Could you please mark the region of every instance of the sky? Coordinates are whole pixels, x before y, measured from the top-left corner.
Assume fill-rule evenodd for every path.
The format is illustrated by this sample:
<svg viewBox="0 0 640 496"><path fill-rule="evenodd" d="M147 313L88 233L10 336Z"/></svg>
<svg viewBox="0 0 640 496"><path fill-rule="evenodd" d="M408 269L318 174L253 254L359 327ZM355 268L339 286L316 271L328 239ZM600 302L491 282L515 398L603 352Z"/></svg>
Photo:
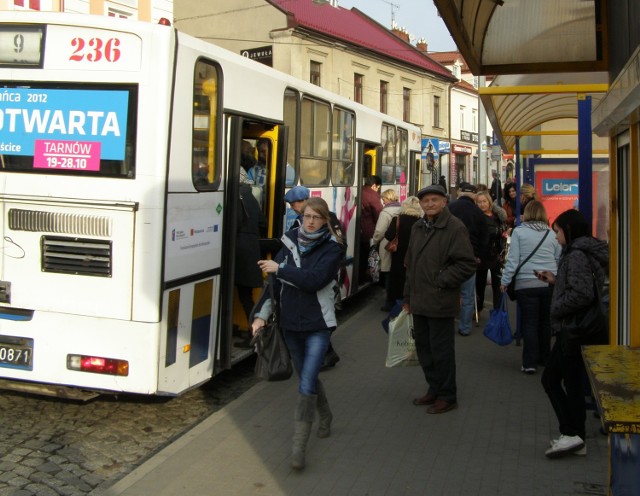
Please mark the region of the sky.
<svg viewBox="0 0 640 496"><path fill-rule="evenodd" d="M393 9L394 17L398 27L406 29L412 37L412 42L422 37L426 39L428 46L428 51L451 51L457 48L446 27L443 20L439 17L436 8L431 0L338 0L338 6L348 9L355 7L387 28L391 27L391 14Z"/></svg>

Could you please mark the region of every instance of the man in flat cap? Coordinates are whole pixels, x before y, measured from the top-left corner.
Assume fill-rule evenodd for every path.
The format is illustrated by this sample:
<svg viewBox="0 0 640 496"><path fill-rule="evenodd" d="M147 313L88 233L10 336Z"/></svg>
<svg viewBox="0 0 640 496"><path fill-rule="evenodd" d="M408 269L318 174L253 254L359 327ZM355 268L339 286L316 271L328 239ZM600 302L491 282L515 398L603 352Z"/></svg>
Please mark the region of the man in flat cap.
<svg viewBox="0 0 640 496"><path fill-rule="evenodd" d="M489 234L484 214L475 203L476 187L468 182L460 182L458 188L458 199L449 205L449 209L452 214L461 220L468 230L477 265L480 265L481 261L486 259L489 245ZM461 297L462 301L459 319L459 326L458 333L463 336L467 336L471 333L475 304L475 288L476 270L461 286Z"/></svg>
<svg viewBox="0 0 640 496"><path fill-rule="evenodd" d="M420 190L417 195L425 215L413 225L405 262L407 269L403 308L413 314L414 334L418 358L428 385L427 394L412 401L415 406L429 406L426 413L433 414L445 413L457 407L457 396L455 354L455 337L454 320L459 311L460 287L476 270L475 259L467 230L462 222L450 213L446 205L447 201L445 189L438 185L430 185Z"/></svg>

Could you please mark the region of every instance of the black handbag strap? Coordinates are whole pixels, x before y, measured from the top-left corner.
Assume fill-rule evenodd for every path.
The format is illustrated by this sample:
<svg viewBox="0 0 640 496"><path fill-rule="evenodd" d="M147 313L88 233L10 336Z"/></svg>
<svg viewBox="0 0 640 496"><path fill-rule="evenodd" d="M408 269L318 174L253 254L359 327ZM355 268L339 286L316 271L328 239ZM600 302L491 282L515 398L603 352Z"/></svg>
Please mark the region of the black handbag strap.
<svg viewBox="0 0 640 496"><path fill-rule="evenodd" d="M522 266L526 264L529 260L537 251L543 243L550 231L548 229L540 241L534 249L526 258L523 262L519 264L515 271L513 277L514 281L516 277Z"/></svg>
<svg viewBox="0 0 640 496"><path fill-rule="evenodd" d="M278 303L275 297L275 293L273 287L273 278L276 276L269 275L259 297L252 310L249 319L249 327L255 318L258 308L261 308L266 300L266 294L268 290L268 297L271 301L272 307L272 319L277 322L279 313Z"/></svg>

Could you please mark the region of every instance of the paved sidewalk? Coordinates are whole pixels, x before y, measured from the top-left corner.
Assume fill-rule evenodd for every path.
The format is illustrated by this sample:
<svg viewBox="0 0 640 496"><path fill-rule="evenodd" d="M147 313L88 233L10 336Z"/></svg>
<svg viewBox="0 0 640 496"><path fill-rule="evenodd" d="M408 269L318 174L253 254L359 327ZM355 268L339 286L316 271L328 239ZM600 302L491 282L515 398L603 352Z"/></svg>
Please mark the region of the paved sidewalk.
<svg viewBox="0 0 640 496"><path fill-rule="evenodd" d="M543 455L551 439L558 436L556 419L540 383L540 371L531 377L520 372L521 348L512 345L501 349L482 335L482 326L488 317L486 309L470 337L456 336L458 409L442 415L427 415L424 407L414 407L410 401L427 390L419 368L385 369L386 335L380 326L382 294L373 290L371 303L341 326L334 336L334 345L342 359L336 367L321 374L334 415L331 438L318 440L313 433L307 451L307 468L299 473L288 468L297 381L258 384L238 399L216 413L101 494L133 496L332 495L435 495L543 495L606 495L608 461L607 438L599 433L599 422L588 411L587 426L588 455L549 460Z"/></svg>

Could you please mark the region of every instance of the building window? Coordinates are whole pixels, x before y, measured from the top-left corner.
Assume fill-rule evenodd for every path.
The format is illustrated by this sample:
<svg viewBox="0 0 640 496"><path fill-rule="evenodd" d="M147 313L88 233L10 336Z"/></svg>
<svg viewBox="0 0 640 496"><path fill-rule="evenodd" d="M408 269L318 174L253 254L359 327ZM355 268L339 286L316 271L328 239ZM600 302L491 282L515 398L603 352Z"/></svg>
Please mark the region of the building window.
<svg viewBox="0 0 640 496"><path fill-rule="evenodd" d="M310 61L310 82L315 85L321 86L321 69L322 63L314 61Z"/></svg>
<svg viewBox="0 0 640 496"><path fill-rule="evenodd" d="M460 106L460 118L459 116L460 128L461 130L465 129L465 110L466 110L465 106Z"/></svg>
<svg viewBox="0 0 640 496"><path fill-rule="evenodd" d="M40 0L28 0L27 5L28 9L37 11L41 10ZM14 6L23 7L25 7L25 0L14 0Z"/></svg>
<svg viewBox="0 0 640 496"><path fill-rule="evenodd" d="M403 120L406 122L410 122L410 118L411 90L408 88L403 88Z"/></svg>
<svg viewBox="0 0 640 496"><path fill-rule="evenodd" d="M387 108L388 86L388 82L380 80L380 112L385 113L387 113Z"/></svg>
<svg viewBox="0 0 640 496"><path fill-rule="evenodd" d="M363 80L364 76L360 74L354 74L354 101L359 103L363 102L362 98L363 84Z"/></svg>
<svg viewBox="0 0 640 496"><path fill-rule="evenodd" d="M130 19L137 20L137 13L135 9L131 9L126 6L120 4L127 3L132 3L134 4L138 2L129 2L121 1L116 3L108 2L104 2L105 11L105 15L109 17L113 17L123 19Z"/></svg>
<svg viewBox="0 0 640 496"><path fill-rule="evenodd" d="M472 128L472 132L477 132L478 124L478 120L477 109L472 109L472 124L471 122Z"/></svg>
<svg viewBox="0 0 640 496"><path fill-rule="evenodd" d="M438 128L440 128L440 96L434 96L433 105L433 116L434 118L433 123L433 127Z"/></svg>

